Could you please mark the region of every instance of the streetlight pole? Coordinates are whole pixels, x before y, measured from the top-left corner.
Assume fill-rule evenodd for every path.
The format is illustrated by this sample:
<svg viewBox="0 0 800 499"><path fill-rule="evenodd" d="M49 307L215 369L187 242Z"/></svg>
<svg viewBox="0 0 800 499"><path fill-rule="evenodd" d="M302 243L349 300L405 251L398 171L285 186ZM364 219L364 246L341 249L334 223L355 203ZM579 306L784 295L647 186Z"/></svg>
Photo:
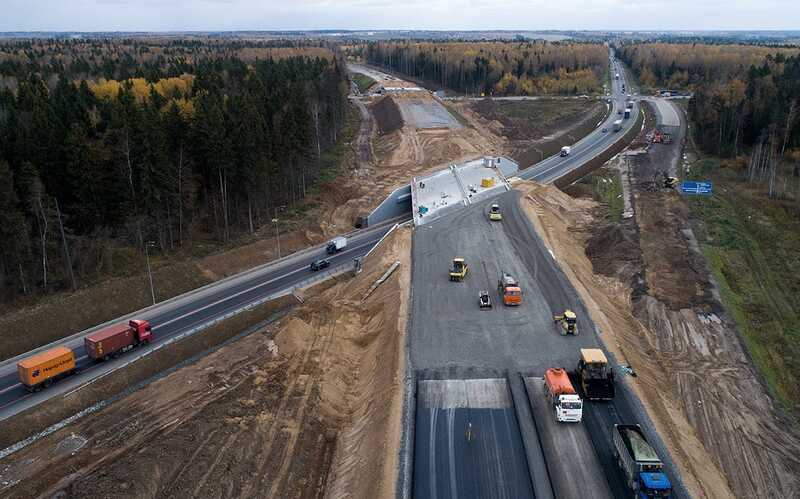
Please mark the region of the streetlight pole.
<svg viewBox="0 0 800 499"><path fill-rule="evenodd" d="M276 235L277 254L279 259L281 258L280 245L279 239L278 222L279 222L278 218L273 218L272 221L275 225Z"/></svg>
<svg viewBox="0 0 800 499"><path fill-rule="evenodd" d="M151 294L152 302L154 306L156 304L156 300L154 291L154 287L152 274L149 259L149 248L154 246L156 244L151 241L146 241L144 247L145 245L145 250L147 269Z"/></svg>

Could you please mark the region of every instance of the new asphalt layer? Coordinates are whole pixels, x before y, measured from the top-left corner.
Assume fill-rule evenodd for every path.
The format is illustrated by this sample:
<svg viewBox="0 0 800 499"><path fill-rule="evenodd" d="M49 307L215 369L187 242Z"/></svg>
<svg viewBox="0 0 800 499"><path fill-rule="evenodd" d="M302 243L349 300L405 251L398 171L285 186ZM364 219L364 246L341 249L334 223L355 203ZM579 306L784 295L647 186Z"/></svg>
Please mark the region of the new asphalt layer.
<svg viewBox="0 0 800 499"><path fill-rule="evenodd" d="M447 215L416 229L413 236L412 305L414 319L410 333L410 357L412 366L420 372L420 384L428 377L469 378L474 371L504 371L512 384L522 377L541 377L548 367L576 368L580 348L603 347L600 337L577 293L537 234L519 205L517 191L511 191ZM521 487L530 482L535 490L541 486L545 493L535 492L538 498L549 492L555 497L585 497L583 489L568 482L579 477L563 476L570 460L584 464L583 473L601 485L597 497L620 497L631 495L612 456L611 431L613 424L640 422L654 442L661 442L646 422L646 415L638 402L625 387L620 387L619 396L610 403L585 403L583 423L591 444L579 435L557 440L540 432L554 430L548 421L539 421L548 411L517 411L511 431L492 425L481 429L478 438L489 440L488 447L498 445L510 435L520 433L525 450L510 446L508 452L527 455L527 468L509 467L502 476L503 483ZM420 461L420 449L415 449L414 468L415 481L430 471L429 462L447 462L469 467L472 458L449 444L461 438L461 429L455 427L449 435L441 429L430 431L430 416L418 398L416 421L416 442L423 440L425 457ZM501 271L509 272L519 280L523 293L523 304L518 307L503 306L496 288ZM579 336L562 336L551 317L567 308L577 312ZM414 486L415 497L452 497L452 486L440 478L432 486L430 477L425 477L425 487ZM470 269L464 282L449 282L448 269L453 257L464 257ZM508 485L499 484L500 476L488 468L470 468L481 476L471 478L481 484L494 482L498 492ZM478 308L478 295L480 290L489 290L494 307L488 310ZM492 202L500 203L503 215L501 222L489 222L487 214ZM518 428L529 424L528 417L532 417L538 427L521 432ZM514 399L515 404L540 403L535 401ZM665 455L663 445L657 445L660 455ZM468 494L459 497L484 497Z"/></svg>

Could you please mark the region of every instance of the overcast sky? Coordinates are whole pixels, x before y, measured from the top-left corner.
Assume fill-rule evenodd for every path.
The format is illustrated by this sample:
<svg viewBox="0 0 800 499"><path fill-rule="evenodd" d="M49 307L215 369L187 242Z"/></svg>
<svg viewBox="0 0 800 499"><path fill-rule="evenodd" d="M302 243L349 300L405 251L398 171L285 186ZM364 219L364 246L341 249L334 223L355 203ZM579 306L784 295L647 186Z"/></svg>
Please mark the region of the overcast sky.
<svg viewBox="0 0 800 499"><path fill-rule="evenodd" d="M685 30L741 29L800 29L800 0L462 0L458 1L446 0L209 0L0 0L0 31L120 31L354 29L433 29L437 30L542 29Z"/></svg>

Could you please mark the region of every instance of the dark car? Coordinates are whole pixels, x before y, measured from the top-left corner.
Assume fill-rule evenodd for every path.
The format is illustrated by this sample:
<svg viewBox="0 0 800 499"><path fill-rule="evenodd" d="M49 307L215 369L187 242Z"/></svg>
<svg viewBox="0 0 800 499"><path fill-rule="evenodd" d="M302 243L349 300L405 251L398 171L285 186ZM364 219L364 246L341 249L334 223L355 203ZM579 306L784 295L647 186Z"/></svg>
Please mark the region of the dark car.
<svg viewBox="0 0 800 499"><path fill-rule="evenodd" d="M311 263L310 268L311 271L318 271L326 268L330 266L330 261L326 259L321 259L315 261Z"/></svg>
<svg viewBox="0 0 800 499"><path fill-rule="evenodd" d="M606 128L602 128L602 133L607 133L608 129Z"/></svg>

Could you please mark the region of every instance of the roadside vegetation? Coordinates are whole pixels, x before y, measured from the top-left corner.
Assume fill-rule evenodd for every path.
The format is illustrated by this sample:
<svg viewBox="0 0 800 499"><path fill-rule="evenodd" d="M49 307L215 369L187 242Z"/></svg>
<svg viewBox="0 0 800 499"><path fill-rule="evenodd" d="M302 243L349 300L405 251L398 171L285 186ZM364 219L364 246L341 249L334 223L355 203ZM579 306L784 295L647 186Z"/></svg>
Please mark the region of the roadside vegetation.
<svg viewBox="0 0 800 499"><path fill-rule="evenodd" d="M376 81L368 76L364 74L360 73L353 73L352 77L358 88L362 92L366 92Z"/></svg>
<svg viewBox="0 0 800 499"><path fill-rule="evenodd" d="M536 41L526 42L374 42L350 48L350 54L371 64L425 81L431 85L474 95L569 95L601 92L608 69L608 53L604 44Z"/></svg>
<svg viewBox="0 0 800 499"><path fill-rule="evenodd" d="M700 159L689 165L686 178L714 181L714 196L691 198L690 203L699 243L717 280L724 305L736 321L748 350L771 391L787 407L800 410L800 317L797 312L800 301L800 156L800 132L798 106L800 99L800 48L741 45L678 44L649 43L627 45L620 50L620 58L630 65L644 86L691 90L694 95L686 107L690 122L689 135Z"/></svg>
<svg viewBox="0 0 800 499"><path fill-rule="evenodd" d="M800 272L800 206L796 199L771 199L764 190L747 181L747 164L743 161L727 161L710 156L692 164L692 177L713 180L714 196L691 198L690 204L693 216L697 218L696 235L718 283L725 306L736 321L745 341L748 350L772 392L787 407L800 411Z"/></svg>
<svg viewBox="0 0 800 499"><path fill-rule="evenodd" d="M208 253L257 234L261 227L274 228L271 221L279 211L282 224L304 208L301 200L314 193L321 182L332 179L358 126L347 101L347 74L329 49L304 43L213 40L160 41L156 39L114 40L11 40L0 43L0 303L32 302L39 296L61 290L74 290L111 277L125 277L143 273L145 244L156 261Z"/></svg>
<svg viewBox="0 0 800 499"><path fill-rule="evenodd" d="M510 156L525 167L559 152L562 146L571 145L594 129L598 121L602 120L606 112L606 106L595 100L564 98L548 98L532 100L496 100L484 99L473 103L470 107L480 116L491 123L493 128L499 127L498 133L509 140L511 149Z"/></svg>
<svg viewBox="0 0 800 499"><path fill-rule="evenodd" d="M622 186L619 173L615 168L609 167L603 167L564 189L566 193L574 197L590 197L601 205L606 220L613 223L621 222L624 209L624 202L622 196Z"/></svg>

